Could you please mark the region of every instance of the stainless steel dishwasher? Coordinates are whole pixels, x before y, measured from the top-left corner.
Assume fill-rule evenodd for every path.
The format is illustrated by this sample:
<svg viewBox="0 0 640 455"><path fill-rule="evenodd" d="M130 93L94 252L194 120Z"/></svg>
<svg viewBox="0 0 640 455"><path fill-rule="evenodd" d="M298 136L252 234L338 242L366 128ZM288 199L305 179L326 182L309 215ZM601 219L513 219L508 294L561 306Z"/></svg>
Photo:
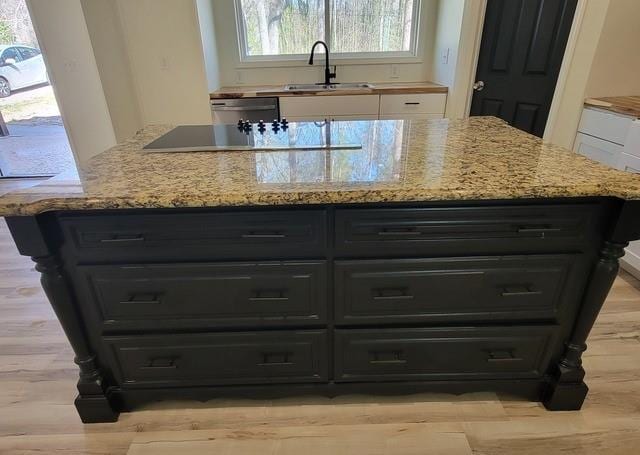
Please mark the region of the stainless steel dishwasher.
<svg viewBox="0 0 640 455"><path fill-rule="evenodd" d="M241 119L252 122L257 122L261 120L269 122L280 118L279 113L279 102L277 97L268 97L263 98L216 99L211 100L211 105L213 124L235 124Z"/></svg>

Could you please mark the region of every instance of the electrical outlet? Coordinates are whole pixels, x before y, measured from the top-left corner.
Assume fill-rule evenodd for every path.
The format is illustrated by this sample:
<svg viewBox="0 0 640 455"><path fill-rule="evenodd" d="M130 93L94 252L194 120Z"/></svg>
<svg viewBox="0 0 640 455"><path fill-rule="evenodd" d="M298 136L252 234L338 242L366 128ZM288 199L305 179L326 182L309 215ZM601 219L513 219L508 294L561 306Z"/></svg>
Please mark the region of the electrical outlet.
<svg viewBox="0 0 640 455"><path fill-rule="evenodd" d="M390 78L395 79L399 78L400 77L399 72L399 66L396 64L392 64L390 67Z"/></svg>
<svg viewBox="0 0 640 455"><path fill-rule="evenodd" d="M239 83L243 83L244 81L244 76L242 71L236 71L236 82Z"/></svg>
<svg viewBox="0 0 640 455"><path fill-rule="evenodd" d="M445 65L447 65L449 62L450 52L450 48L447 48L443 50L441 54L441 63Z"/></svg>
<svg viewBox="0 0 640 455"><path fill-rule="evenodd" d="M170 68L170 61L168 57L164 56L163 56L161 57L160 58L160 70L164 71L168 71Z"/></svg>

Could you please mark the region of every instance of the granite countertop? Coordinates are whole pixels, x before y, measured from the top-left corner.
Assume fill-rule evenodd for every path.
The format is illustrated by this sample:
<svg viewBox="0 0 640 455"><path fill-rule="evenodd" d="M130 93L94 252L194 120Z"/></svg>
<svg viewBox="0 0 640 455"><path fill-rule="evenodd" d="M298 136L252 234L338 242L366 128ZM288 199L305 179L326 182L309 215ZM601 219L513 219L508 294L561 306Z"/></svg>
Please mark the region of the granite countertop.
<svg viewBox="0 0 640 455"><path fill-rule="evenodd" d="M565 149L543 144L541 140L511 127L501 120L490 117L475 117L468 120L397 120L362 122L336 122L331 124L331 134L360 139L363 149L268 152L250 151L183 153L142 153L140 148L169 130L171 126L149 126L131 139L93 158L79 171L79 176L61 175L34 187L10 193L0 198L0 215L30 215L52 210L199 207L345 203L370 203L563 197L609 196L640 200L640 176L611 169ZM292 123L290 132L295 132L296 125Z"/></svg>
<svg viewBox="0 0 640 455"><path fill-rule="evenodd" d="M430 82L407 82L405 83L374 83L372 89L361 89L311 92L309 91L285 91L285 85L246 86L230 87L224 87L210 94L210 99L246 98L275 96L279 97L296 96L330 96L353 95L390 94L442 93L448 93L448 87Z"/></svg>
<svg viewBox="0 0 640 455"><path fill-rule="evenodd" d="M585 106L592 107L628 116L634 117L640 119L640 96L621 96L617 97L590 98L585 101Z"/></svg>

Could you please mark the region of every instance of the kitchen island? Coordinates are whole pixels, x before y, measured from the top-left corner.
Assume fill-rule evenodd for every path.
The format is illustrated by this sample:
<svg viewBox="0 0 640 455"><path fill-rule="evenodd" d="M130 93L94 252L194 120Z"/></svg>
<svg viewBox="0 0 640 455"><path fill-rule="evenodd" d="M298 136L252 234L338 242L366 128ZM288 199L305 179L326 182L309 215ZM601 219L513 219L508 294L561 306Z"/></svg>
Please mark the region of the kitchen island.
<svg viewBox="0 0 640 455"><path fill-rule="evenodd" d="M280 396L296 394L385 393L500 391L543 402L551 410L579 410L587 393L581 361L587 338L614 279L627 242L640 238L640 177L610 169L564 149L551 146L492 117L466 120L345 122L318 125L318 136L361 143L361 148L340 150L252 151L182 153L142 153L141 148L172 128L168 126L147 127L133 138L93 158L74 179L61 175L40 185L0 197L0 208L21 254L33 257L48 297L75 352L80 375L76 405L83 422L114 421L120 413L150 401L169 399L205 400L219 396ZM305 141L292 123L291 141Z"/></svg>

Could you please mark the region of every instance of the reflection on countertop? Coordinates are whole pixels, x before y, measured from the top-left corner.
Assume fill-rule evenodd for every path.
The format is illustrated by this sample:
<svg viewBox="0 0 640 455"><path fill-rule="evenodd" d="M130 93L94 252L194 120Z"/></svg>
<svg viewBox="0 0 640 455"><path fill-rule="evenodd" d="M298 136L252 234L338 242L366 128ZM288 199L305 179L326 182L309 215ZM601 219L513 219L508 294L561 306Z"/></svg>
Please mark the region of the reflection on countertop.
<svg viewBox="0 0 640 455"><path fill-rule="evenodd" d="M326 134L330 129L330 137L361 144L363 148L354 150L244 151L152 154L141 152L142 147L170 130L172 126L150 126L123 143L93 158L81 170L78 180L61 177L34 187L0 197L0 215L28 215L51 210L78 210L128 208L160 208L349 203L415 202L424 201L510 199L555 197L611 196L627 199L640 199L640 177L611 169L565 149L543 144L541 140L511 127L501 120L489 117L477 117L466 120L419 120L335 122L329 126L318 126L317 134ZM316 131L307 127L299 131ZM292 133L298 126L291 124Z"/></svg>

